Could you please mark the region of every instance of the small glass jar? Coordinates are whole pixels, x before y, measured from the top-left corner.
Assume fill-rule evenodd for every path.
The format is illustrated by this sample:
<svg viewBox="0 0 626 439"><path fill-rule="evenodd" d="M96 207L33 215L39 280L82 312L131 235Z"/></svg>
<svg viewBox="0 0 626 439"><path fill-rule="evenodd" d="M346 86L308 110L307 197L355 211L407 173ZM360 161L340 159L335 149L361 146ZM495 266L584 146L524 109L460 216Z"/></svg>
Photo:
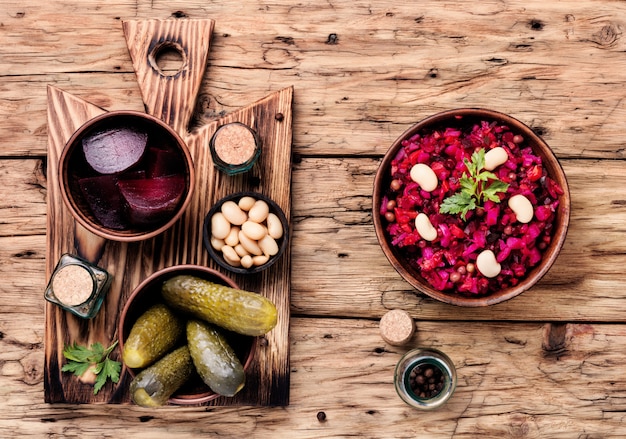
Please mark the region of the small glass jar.
<svg viewBox="0 0 626 439"><path fill-rule="evenodd" d="M215 167L228 175L234 175L249 171L257 161L261 152L261 142L257 133L252 129L246 125L238 122L232 122L224 125L217 129L211 139L209 144L212 158Z"/></svg>
<svg viewBox="0 0 626 439"><path fill-rule="evenodd" d="M91 319L97 314L101 306L112 279L108 272L77 256L66 254L62 255L50 279L44 295L45 299L82 318Z"/></svg>
<svg viewBox="0 0 626 439"><path fill-rule="evenodd" d="M401 358L396 367L394 379L396 391L403 401L412 407L429 410L441 407L452 395L455 390L457 380L455 367L450 358L439 350L430 348L418 348L408 352Z"/></svg>

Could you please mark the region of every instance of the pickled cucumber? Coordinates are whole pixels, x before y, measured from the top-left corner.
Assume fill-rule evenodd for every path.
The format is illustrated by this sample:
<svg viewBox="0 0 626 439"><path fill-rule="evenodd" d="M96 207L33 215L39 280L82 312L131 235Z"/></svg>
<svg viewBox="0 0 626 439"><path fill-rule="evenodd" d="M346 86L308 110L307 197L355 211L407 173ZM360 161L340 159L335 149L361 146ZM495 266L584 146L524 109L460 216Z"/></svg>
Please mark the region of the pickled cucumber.
<svg viewBox="0 0 626 439"><path fill-rule="evenodd" d="M156 304L151 307L143 314L135 322L124 345L122 356L124 363L131 368L143 368L153 363L175 347L184 334L185 328L185 323L164 304Z"/></svg>
<svg viewBox="0 0 626 439"><path fill-rule="evenodd" d="M275 305L268 299L256 293L235 289L196 277L188 275L179 275L164 282L162 289L162 294L166 302L174 308L191 314L198 318L226 329L245 335L256 336L265 334L275 327L277 323L277 310Z"/></svg>
<svg viewBox="0 0 626 439"><path fill-rule="evenodd" d="M216 327L203 321L191 320L187 322L187 337L189 350L196 369L203 381L216 393L226 396L233 396L245 386L245 375L243 366L223 335Z"/></svg>
<svg viewBox="0 0 626 439"><path fill-rule="evenodd" d="M189 379L192 374L194 369L193 362L191 358L189 348L185 345L168 354L155 363L138 374L133 380L130 385L130 393L133 401L138 405L145 407L156 407L164 405L173 393L177 390Z"/></svg>

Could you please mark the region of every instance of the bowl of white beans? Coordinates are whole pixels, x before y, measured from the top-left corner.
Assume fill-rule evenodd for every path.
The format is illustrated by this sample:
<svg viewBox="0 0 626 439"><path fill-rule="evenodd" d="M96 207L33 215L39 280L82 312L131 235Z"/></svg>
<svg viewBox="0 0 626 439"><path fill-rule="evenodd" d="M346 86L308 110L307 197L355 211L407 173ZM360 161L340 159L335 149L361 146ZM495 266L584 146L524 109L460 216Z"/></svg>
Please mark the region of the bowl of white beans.
<svg viewBox="0 0 626 439"><path fill-rule="evenodd" d="M283 254L288 244L289 227L285 214L278 204L264 194L253 192L238 192L229 195L218 201L209 211L204 222L203 233L204 245L212 259L221 267L234 273L247 274L257 273L271 267Z"/></svg>

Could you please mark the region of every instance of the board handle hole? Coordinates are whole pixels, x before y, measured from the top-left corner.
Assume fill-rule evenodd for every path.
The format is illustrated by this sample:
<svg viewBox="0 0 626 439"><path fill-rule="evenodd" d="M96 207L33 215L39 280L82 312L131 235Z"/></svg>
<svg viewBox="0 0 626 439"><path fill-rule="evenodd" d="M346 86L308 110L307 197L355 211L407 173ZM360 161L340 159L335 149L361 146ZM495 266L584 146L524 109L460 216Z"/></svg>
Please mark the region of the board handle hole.
<svg viewBox="0 0 626 439"><path fill-rule="evenodd" d="M187 62L184 49L179 44L171 42L165 42L155 47L149 56L149 60L152 67L161 75L170 77L175 76L182 72L186 66Z"/></svg>

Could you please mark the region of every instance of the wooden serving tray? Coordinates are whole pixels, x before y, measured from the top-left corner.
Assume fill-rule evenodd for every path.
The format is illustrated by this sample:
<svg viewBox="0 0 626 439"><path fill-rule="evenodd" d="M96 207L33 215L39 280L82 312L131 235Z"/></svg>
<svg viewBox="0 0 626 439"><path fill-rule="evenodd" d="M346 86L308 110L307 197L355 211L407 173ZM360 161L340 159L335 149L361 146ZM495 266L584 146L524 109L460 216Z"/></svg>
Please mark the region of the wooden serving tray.
<svg viewBox="0 0 626 439"><path fill-rule="evenodd" d="M114 279L104 305L93 320L82 320L47 302L45 309L45 372L44 379L45 401L51 403L131 403L128 392L129 376L124 374L117 385L110 382L94 397L92 387L81 383L72 374L61 372L64 345L75 342L86 345L96 342L108 345L117 339L117 323L126 300L137 285L156 270L178 264L201 264L221 270L209 257L202 243L203 218L216 200L232 192L246 190L261 192L273 198L290 220L290 197L293 87L289 87L271 94L259 101L203 126L193 133L187 131L207 61L214 20L147 20L123 22L123 28L147 112L167 122L185 139L194 160L196 177L195 194L185 214L170 230L152 239L136 243L122 243L105 240L87 231L74 220L62 202L58 176L59 158L66 142L77 128L105 110L52 86L48 86L48 141L47 244L46 273L48 280L61 255L66 252L82 256L111 273ZM252 276L231 275L242 288L263 294L276 304L279 314L278 326L257 342L255 359L248 373L246 387L234 398L219 397L206 405L286 406L289 401L289 350L290 252L289 247L280 260L266 271ZM219 126L235 120L256 128L264 146L258 164L247 174L230 177L214 169L208 146L210 138ZM154 57L163 47L178 50L184 60L181 70L171 76L158 71ZM112 356L119 360L120 354L117 348Z"/></svg>

